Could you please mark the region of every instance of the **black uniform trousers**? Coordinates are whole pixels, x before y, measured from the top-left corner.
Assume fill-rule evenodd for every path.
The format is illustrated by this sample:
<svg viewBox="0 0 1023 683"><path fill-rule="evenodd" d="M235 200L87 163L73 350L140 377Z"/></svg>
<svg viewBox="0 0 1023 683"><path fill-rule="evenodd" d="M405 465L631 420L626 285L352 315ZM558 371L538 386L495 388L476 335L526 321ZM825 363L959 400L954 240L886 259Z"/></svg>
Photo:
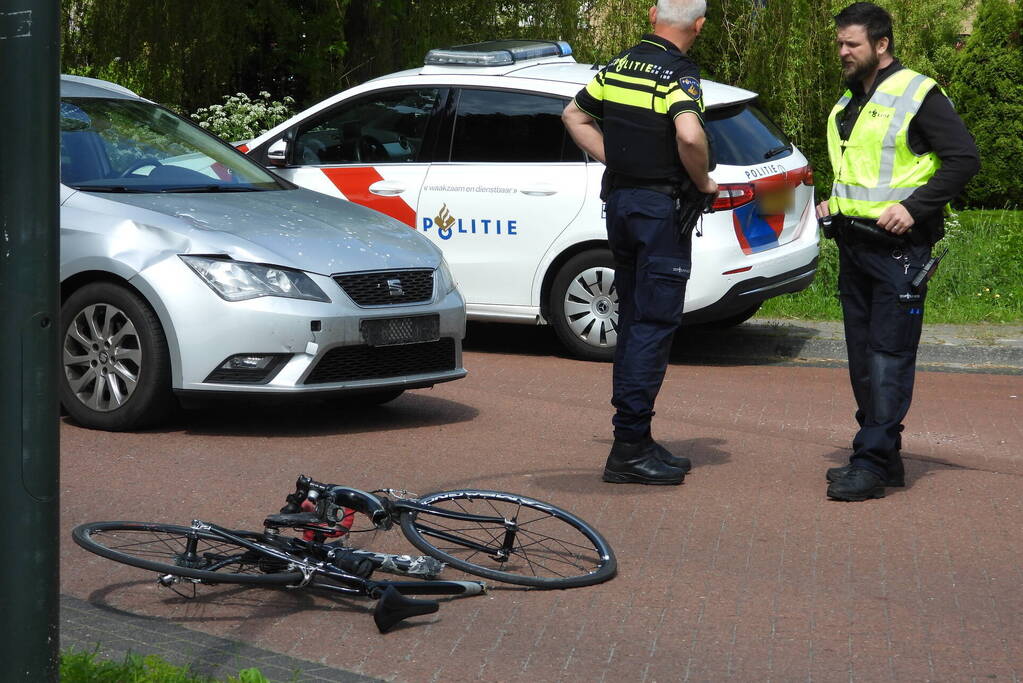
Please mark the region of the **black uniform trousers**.
<svg viewBox="0 0 1023 683"><path fill-rule="evenodd" d="M910 283L930 257L931 247L927 245L887 246L839 239L839 290L843 313L851 383L857 407L855 416L859 429L853 441L852 465L868 469L885 478L892 466L900 458L902 422L908 412L912 398L917 351L921 334L926 285L915 291Z"/></svg>
<svg viewBox="0 0 1023 683"><path fill-rule="evenodd" d="M654 403L663 381L673 337L682 317L685 292L691 269L691 238L680 239L677 226L678 212L673 198L661 192L637 188L618 188L609 192L606 208L607 232L615 266L615 287L618 297L618 334L614 360L612 404L617 410L613 420L615 439L633 442L649 437Z"/></svg>

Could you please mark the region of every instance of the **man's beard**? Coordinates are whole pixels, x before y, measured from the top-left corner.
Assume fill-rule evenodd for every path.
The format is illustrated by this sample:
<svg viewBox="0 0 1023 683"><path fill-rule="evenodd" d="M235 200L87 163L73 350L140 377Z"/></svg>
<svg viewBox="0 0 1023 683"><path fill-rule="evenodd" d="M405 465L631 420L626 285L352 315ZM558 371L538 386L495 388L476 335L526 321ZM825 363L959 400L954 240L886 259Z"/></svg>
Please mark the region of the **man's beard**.
<svg viewBox="0 0 1023 683"><path fill-rule="evenodd" d="M847 84L854 84L858 85L875 71L879 64L880 59L876 52L871 52L869 56L866 60L855 65L853 71L844 77Z"/></svg>

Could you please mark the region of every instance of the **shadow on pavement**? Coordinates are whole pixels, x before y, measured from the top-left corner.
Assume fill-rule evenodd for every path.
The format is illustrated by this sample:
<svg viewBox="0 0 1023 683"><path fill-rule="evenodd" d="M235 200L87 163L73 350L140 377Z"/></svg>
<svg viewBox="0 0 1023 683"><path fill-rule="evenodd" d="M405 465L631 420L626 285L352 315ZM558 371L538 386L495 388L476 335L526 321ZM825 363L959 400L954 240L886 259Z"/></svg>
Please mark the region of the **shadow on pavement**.
<svg viewBox="0 0 1023 683"><path fill-rule="evenodd" d="M777 363L804 357L807 348L820 334L818 329L793 323L781 327L750 322L736 327L721 329L697 325L684 325L676 335L670 357L671 364L765 365ZM469 322L463 348L467 351L516 355L570 357L549 326L525 325L498 323ZM836 351L845 352L840 342L836 342Z"/></svg>
<svg viewBox="0 0 1023 683"><path fill-rule="evenodd" d="M985 469L966 467L952 463L920 457L904 451L902 456L905 467L905 487L892 487L887 489L887 496L899 491L907 491L912 488L917 481L941 471L957 469L965 470L990 471ZM822 467L820 479L824 480L824 469L848 464L852 449L845 448L835 450L822 456L828 461Z"/></svg>
<svg viewBox="0 0 1023 683"><path fill-rule="evenodd" d="M380 405L360 405L346 401L303 399L276 404L244 401L208 401L198 409L180 409L172 419L160 427L138 432L156 434L182 432L208 436L257 436L269 438L287 438L297 436L325 436L389 431L455 424L472 420L479 412L476 407L429 395L429 389L409 391L393 401ZM73 420L64 416L66 423L78 426Z"/></svg>

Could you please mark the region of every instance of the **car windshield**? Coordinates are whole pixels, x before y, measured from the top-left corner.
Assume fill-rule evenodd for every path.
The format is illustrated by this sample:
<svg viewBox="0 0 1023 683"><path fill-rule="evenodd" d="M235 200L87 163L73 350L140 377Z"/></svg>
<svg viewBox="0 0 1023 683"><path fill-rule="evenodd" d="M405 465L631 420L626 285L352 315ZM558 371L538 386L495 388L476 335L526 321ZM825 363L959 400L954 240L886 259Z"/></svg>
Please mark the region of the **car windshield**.
<svg viewBox="0 0 1023 683"><path fill-rule="evenodd" d="M166 109L145 101L113 98L63 98L60 107L60 148L61 182L75 189L99 192L153 193L158 192L235 192L285 189L286 185L248 158Z"/></svg>

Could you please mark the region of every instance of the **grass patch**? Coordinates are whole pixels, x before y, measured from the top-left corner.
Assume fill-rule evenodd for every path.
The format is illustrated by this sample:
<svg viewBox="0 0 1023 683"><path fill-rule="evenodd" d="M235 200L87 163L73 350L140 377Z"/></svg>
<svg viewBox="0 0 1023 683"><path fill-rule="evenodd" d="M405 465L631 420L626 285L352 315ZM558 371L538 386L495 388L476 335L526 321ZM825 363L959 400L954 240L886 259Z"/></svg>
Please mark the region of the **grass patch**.
<svg viewBox="0 0 1023 683"><path fill-rule="evenodd" d="M98 660L95 652L85 652L70 650L60 654L60 679L62 683L269 683L268 679L259 671L253 668L240 671L237 677L229 676L225 679L218 679L191 673L185 668L174 666L155 656L141 656L129 653L122 662Z"/></svg>
<svg viewBox="0 0 1023 683"><path fill-rule="evenodd" d="M1017 323L1023 321L1023 210L963 210L946 222L946 236L935 249L949 248L948 254L930 283L925 308L925 323L973 324L978 323ZM764 303L757 317L817 320L841 320L841 310L837 294L838 251L832 240L822 240L819 271L811 285L801 292L776 297Z"/></svg>

